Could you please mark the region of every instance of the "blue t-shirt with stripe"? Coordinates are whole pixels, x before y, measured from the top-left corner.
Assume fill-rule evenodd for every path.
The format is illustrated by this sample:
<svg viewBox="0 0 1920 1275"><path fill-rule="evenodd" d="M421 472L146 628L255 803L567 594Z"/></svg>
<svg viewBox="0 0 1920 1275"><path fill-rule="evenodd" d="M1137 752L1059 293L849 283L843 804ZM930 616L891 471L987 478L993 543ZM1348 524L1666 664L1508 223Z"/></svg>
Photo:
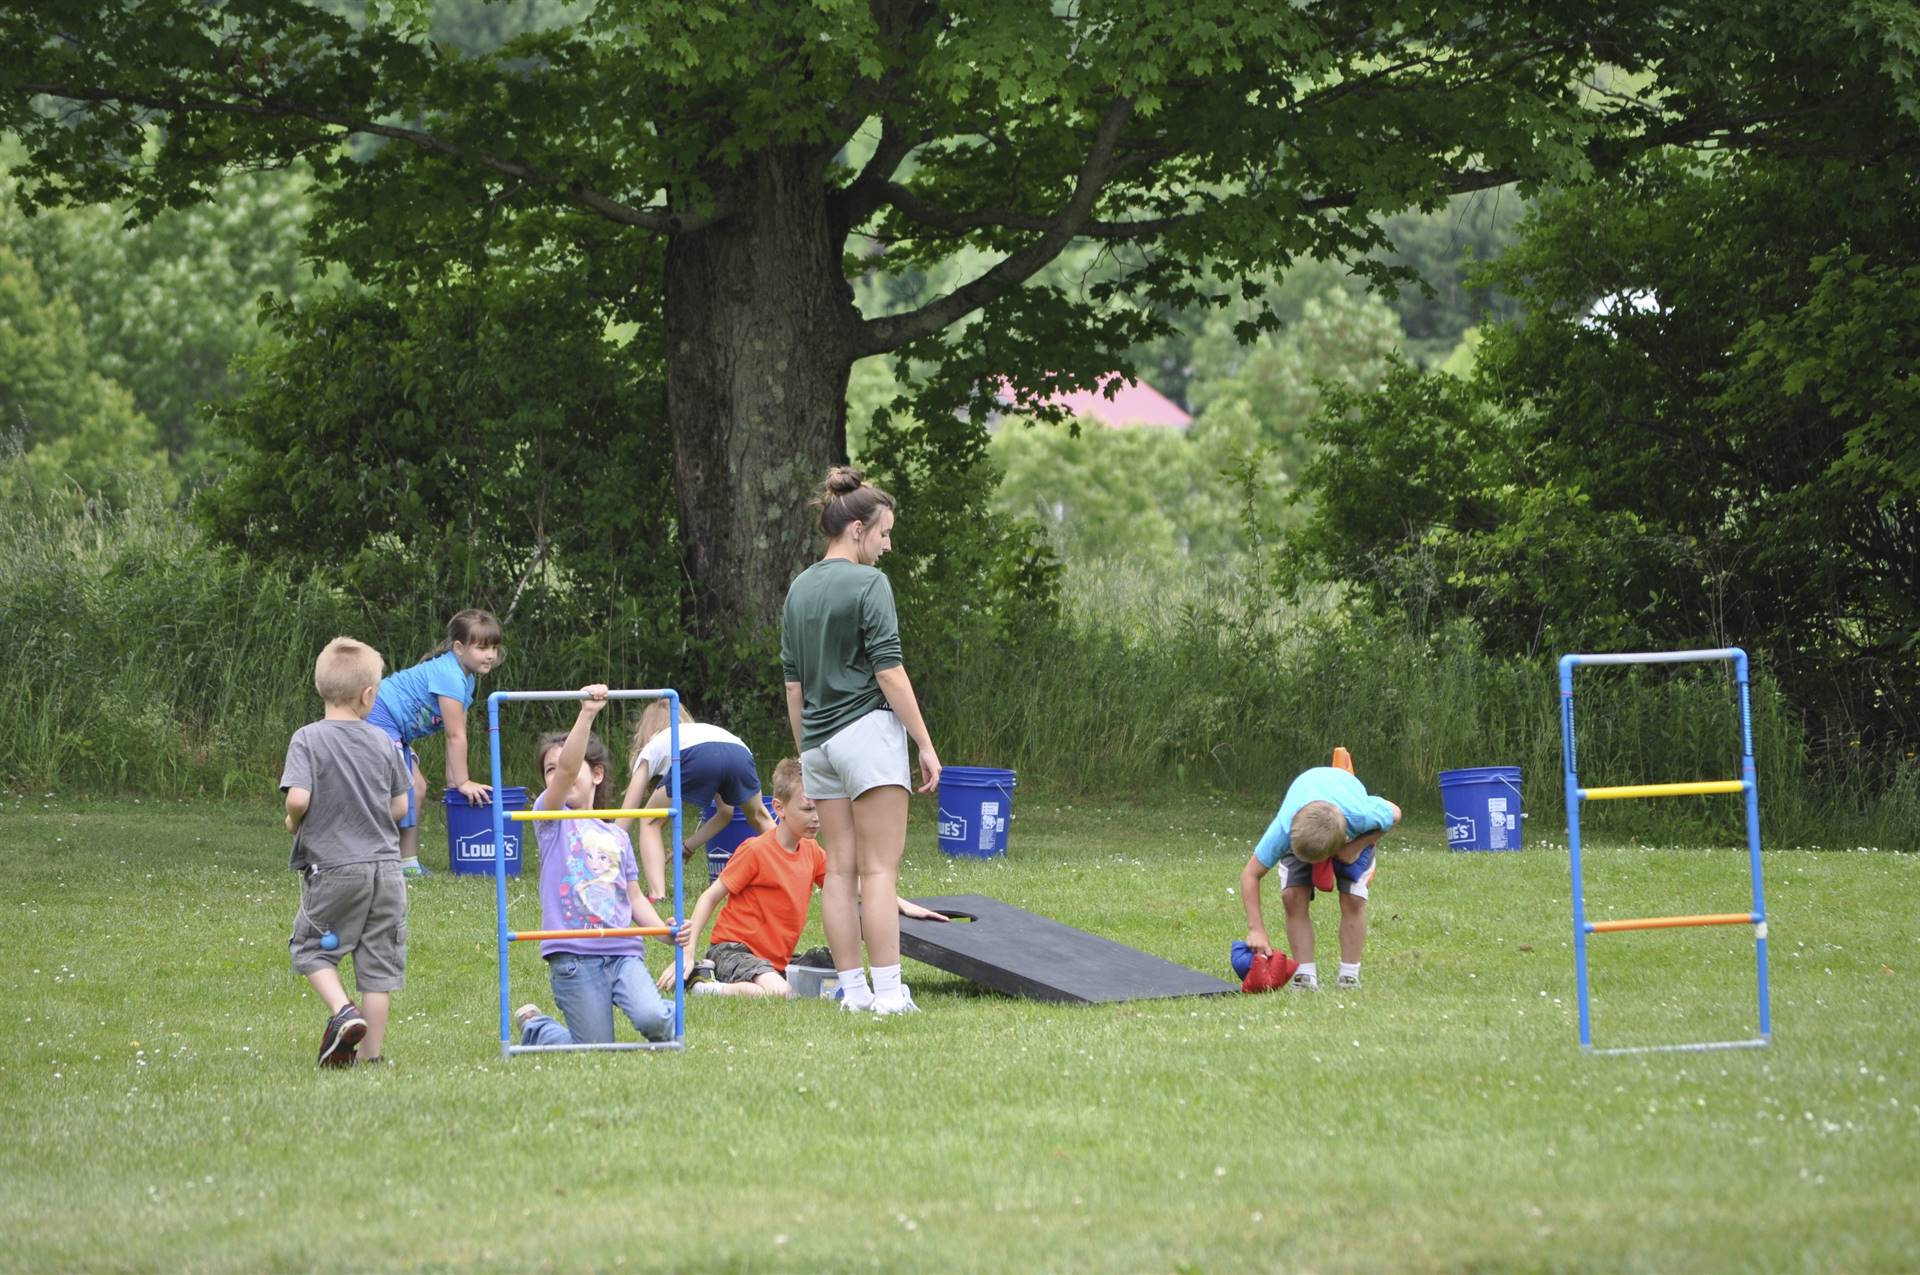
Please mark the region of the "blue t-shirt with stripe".
<svg viewBox="0 0 1920 1275"><path fill-rule="evenodd" d="M1288 788L1278 812L1255 848L1255 857L1268 869L1274 868L1290 848L1290 825L1303 806L1316 801L1330 802L1340 809L1346 821L1348 842L1371 832L1384 832L1394 825L1393 807L1383 798L1371 795L1354 775L1340 768L1325 766L1311 768L1301 773Z"/></svg>
<svg viewBox="0 0 1920 1275"><path fill-rule="evenodd" d="M382 680L377 691L375 724L392 726L398 729L404 741L410 742L443 730L445 722L439 701L441 695L456 701L464 708L472 706L476 677L463 667L454 652L448 651L409 668L395 672Z"/></svg>

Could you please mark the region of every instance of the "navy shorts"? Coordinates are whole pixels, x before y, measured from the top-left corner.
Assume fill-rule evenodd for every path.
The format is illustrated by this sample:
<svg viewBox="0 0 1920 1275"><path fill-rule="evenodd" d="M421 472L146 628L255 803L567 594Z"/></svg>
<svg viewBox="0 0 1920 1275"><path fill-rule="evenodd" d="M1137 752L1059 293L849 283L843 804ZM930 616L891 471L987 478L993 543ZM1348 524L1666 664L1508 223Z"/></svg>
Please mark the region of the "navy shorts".
<svg viewBox="0 0 1920 1275"><path fill-rule="evenodd" d="M1370 884L1375 872L1375 856L1376 842L1366 846L1354 862L1350 864L1334 860L1333 865L1337 891L1342 894L1351 894L1364 900L1368 897ZM1307 887L1311 890L1312 866L1287 853L1282 856L1279 866L1285 871L1283 888Z"/></svg>
<svg viewBox="0 0 1920 1275"><path fill-rule="evenodd" d="M761 787L754 759L748 748L743 745L729 742L706 742L683 748L681 755L681 800L685 804L701 807L714 797L737 810L758 799Z"/></svg>

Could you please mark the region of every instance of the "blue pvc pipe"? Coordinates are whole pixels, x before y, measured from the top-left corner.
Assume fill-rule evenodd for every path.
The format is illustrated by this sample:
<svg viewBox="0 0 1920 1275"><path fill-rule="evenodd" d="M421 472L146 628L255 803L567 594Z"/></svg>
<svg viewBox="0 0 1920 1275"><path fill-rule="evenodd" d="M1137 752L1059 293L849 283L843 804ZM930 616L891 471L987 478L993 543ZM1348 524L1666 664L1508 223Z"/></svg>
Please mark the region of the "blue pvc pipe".
<svg viewBox="0 0 1920 1275"><path fill-rule="evenodd" d="M682 775L679 725L680 701L676 692L669 688L665 693L669 707L670 752L669 783L673 840L671 857L674 881L674 914L672 921L677 927L685 918L683 890L681 783ZM685 969L682 949L678 943L671 943L675 974L674 985L674 1005L675 1041L684 1044L686 1028L685 1009Z"/></svg>
<svg viewBox="0 0 1920 1275"><path fill-rule="evenodd" d="M1580 1045L1584 1050L1592 1050L1587 947L1588 926L1585 915L1579 815L1580 807L1574 715L1573 674L1582 657L1570 654L1562 657L1559 666L1563 744L1563 779L1570 865L1572 916Z"/></svg>
<svg viewBox="0 0 1920 1275"><path fill-rule="evenodd" d="M497 953L499 993L499 1020L502 1057L507 1058L514 1043L511 1034L507 910L505 864L505 823L502 793L504 785L499 716L500 702L507 692L495 692L488 696L488 724L492 788L492 816L495 856Z"/></svg>
<svg viewBox="0 0 1920 1275"><path fill-rule="evenodd" d="M500 705L512 701L550 702L581 699L579 691L495 691L488 696L488 722L493 790L492 813L495 842L496 914L500 1041L503 1059L538 1048L515 1045L511 1033L509 949L505 861L505 814L501 794L504 783L500 738ZM674 851L674 924L684 919L681 859L682 835L679 718L680 699L672 688L609 691L608 699L665 699L669 701L671 742L670 782ZM565 1047L572 1050L685 1047L684 969L680 947L674 947L675 977L675 1037L671 1045L582 1045Z"/></svg>
<svg viewBox="0 0 1920 1275"><path fill-rule="evenodd" d="M1771 1033L1766 924L1760 842L1756 765L1754 759L1748 655L1741 647L1665 652L1563 655L1559 661L1563 741L1563 776L1568 828L1580 1042L1587 1052L1624 1053L1749 1047L1769 1044ZM1757 1040L1694 1045L1652 1046L1594 1051L1592 1046L1586 937L1592 928L1585 918L1579 823L1581 790L1578 783L1573 701L1573 670L1582 664L1605 665L1660 664L1706 661L1732 661L1738 686L1742 756L1742 779L1748 837L1760 1036Z"/></svg>
<svg viewBox="0 0 1920 1275"><path fill-rule="evenodd" d="M1742 737L1742 771L1750 864L1752 909L1755 919L1755 952L1759 1031L1762 1039L1770 1039L1770 1000L1767 947L1768 937L1764 899L1757 787L1757 770L1753 749L1748 658L1743 649L1735 648L1735 670L1738 687Z"/></svg>

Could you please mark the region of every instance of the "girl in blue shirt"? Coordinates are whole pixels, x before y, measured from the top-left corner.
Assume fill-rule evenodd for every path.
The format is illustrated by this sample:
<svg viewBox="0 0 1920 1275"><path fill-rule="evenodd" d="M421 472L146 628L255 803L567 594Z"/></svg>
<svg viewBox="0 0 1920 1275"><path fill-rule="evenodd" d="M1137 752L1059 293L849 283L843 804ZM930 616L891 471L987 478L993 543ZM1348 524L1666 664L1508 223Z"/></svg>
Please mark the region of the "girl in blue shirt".
<svg viewBox="0 0 1920 1275"><path fill-rule="evenodd" d="M414 741L444 730L446 737L446 783L449 790L459 790L473 805L491 801L491 786L471 780L468 771L467 711L473 700L477 677L490 673L501 657L502 628L496 618L485 610L467 609L456 613L448 622L446 639L418 664L385 677L380 684L369 722L383 730L402 754L412 777L407 812L399 827L403 872L412 877L427 873L418 856L418 810L426 795L426 781L411 746Z"/></svg>

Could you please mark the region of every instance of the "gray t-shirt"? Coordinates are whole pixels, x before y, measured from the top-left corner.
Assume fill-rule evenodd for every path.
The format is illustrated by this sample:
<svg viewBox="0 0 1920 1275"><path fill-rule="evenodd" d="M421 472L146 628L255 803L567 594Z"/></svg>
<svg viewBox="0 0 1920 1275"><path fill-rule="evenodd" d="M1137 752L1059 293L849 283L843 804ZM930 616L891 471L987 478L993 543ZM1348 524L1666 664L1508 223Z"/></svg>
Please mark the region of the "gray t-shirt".
<svg viewBox="0 0 1920 1275"><path fill-rule="evenodd" d="M897 616L889 580L877 568L831 557L811 565L793 581L786 599L782 627L782 661L786 680L802 684L802 748L811 750L871 711L888 706L873 674L902 664Z"/></svg>
<svg viewBox="0 0 1920 1275"><path fill-rule="evenodd" d="M397 826L391 812L391 799L407 791L411 779L395 743L380 729L364 721L325 719L301 727L291 738L280 782L281 791L296 787L310 791L310 805L294 839L289 867L296 871L399 858Z"/></svg>

